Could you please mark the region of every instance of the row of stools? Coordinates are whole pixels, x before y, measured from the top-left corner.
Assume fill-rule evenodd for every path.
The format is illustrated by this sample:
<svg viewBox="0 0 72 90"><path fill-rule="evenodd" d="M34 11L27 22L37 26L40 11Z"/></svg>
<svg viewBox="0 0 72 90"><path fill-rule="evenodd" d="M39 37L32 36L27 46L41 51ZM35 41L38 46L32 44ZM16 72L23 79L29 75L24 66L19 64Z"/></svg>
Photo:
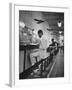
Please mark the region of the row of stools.
<svg viewBox="0 0 72 90"><path fill-rule="evenodd" d="M46 69L49 65L53 59L53 55L51 54L50 56L44 59L42 59L40 70L41 70L41 75L45 70L46 72Z"/></svg>
<svg viewBox="0 0 72 90"><path fill-rule="evenodd" d="M39 69L40 70L40 74L42 77L42 74L45 70L46 72L46 69L49 65L50 63L53 59L53 54L49 54L51 55L46 58L42 59L41 59L39 63L36 65L36 69ZM37 58L36 57L36 59L37 59Z"/></svg>
<svg viewBox="0 0 72 90"><path fill-rule="evenodd" d="M59 49L55 50L54 51L54 52L50 54L50 56L44 59L42 59L41 66L40 70L41 68L41 75L42 73L42 72L46 70L46 69L52 61L54 56L56 56L59 50Z"/></svg>

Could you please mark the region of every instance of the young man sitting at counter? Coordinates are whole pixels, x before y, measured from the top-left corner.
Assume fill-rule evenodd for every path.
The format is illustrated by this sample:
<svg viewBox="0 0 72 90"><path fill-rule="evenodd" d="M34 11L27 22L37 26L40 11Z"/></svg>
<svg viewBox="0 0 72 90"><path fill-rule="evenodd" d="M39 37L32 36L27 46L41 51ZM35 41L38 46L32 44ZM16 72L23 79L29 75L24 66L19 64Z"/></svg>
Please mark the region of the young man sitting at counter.
<svg viewBox="0 0 72 90"><path fill-rule="evenodd" d="M57 52L58 46L58 42L55 41L53 37L51 41L53 42L49 45L49 47L51 50L50 54L51 52L54 56L55 52L56 50Z"/></svg>
<svg viewBox="0 0 72 90"><path fill-rule="evenodd" d="M31 52L33 53L30 54L30 57L32 65L34 65L36 62L35 57L37 57L37 61L41 61L39 60L43 59L47 57L47 47L48 47L47 43L48 41L46 36L42 34L44 33L42 32L44 31L40 30L38 32L39 39L38 37L39 49L36 49L36 52L35 50Z"/></svg>

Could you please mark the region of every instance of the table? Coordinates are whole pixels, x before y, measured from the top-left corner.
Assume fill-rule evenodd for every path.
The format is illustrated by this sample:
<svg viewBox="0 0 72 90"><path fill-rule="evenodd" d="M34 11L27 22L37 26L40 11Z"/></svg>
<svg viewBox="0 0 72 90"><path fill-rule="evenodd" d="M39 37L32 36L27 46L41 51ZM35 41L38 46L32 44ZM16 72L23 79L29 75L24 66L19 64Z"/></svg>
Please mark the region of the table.
<svg viewBox="0 0 72 90"><path fill-rule="evenodd" d="M24 62L23 67L23 71L25 71L25 67L26 57L27 50L30 50L39 48L39 45L37 44L29 43L31 44L23 45L25 44L20 44L19 49L19 50L23 50L24 52Z"/></svg>

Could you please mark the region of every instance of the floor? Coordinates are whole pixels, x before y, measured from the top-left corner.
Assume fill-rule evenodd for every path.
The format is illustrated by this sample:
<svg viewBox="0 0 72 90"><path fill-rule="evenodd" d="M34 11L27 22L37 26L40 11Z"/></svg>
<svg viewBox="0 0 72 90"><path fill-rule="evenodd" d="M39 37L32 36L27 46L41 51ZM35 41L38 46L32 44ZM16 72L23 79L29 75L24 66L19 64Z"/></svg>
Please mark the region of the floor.
<svg viewBox="0 0 72 90"><path fill-rule="evenodd" d="M56 58L56 62L51 72L50 77L64 77L64 57L62 49L61 52L60 50Z"/></svg>

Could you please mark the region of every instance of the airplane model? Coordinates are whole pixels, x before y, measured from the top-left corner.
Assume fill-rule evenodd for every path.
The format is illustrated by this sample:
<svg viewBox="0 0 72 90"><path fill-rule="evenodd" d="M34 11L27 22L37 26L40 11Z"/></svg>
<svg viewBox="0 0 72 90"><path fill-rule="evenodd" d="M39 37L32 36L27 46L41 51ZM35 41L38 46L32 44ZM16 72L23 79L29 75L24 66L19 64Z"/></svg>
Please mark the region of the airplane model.
<svg viewBox="0 0 72 90"><path fill-rule="evenodd" d="M43 20L35 19L33 20L37 21L37 25L38 24L45 22L47 20Z"/></svg>

